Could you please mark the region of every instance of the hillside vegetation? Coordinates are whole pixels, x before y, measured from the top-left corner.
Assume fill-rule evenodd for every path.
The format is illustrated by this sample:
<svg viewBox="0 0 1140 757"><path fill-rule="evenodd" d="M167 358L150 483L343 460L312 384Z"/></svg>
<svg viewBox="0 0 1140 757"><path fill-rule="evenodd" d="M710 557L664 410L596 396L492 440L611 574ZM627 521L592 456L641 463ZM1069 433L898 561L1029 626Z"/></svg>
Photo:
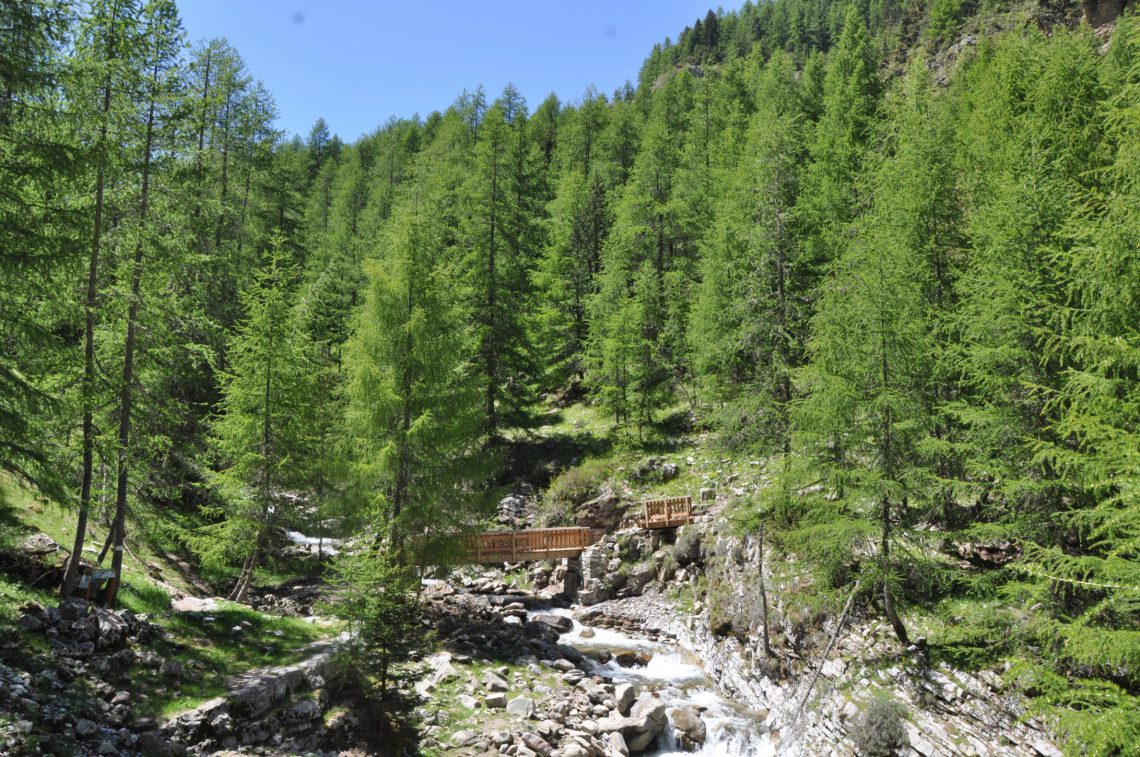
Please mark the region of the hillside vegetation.
<svg viewBox="0 0 1140 757"><path fill-rule="evenodd" d="M687 491L741 474L732 524L811 569L799 602L837 614L849 596L890 623L901 646L968 669L1008 662L1007 684L1024 691L1073 754L1138 754L1140 713L1140 20L1122 3L778 0L709 15L652 50L633 85L530 105L513 86L492 95L476 87L439 112L393 121L347 145L321 119L305 139L277 130L273 100L225 39L187 45L173 0L2 0L0 28L0 505L72 548L61 593L72 593L83 560L129 571L120 601L139 604L148 555L182 559L216 591L239 603L296 567L280 556L286 530L355 544L331 572L361 670L384 672L364 686L394 719L410 709L400 663L423 645L409 590L456 532L483 526L499 498L520 481L545 489L550 523L568 517L608 479L650 456L696 457L678 480L645 490ZM6 582L6 604L47 598Z"/></svg>

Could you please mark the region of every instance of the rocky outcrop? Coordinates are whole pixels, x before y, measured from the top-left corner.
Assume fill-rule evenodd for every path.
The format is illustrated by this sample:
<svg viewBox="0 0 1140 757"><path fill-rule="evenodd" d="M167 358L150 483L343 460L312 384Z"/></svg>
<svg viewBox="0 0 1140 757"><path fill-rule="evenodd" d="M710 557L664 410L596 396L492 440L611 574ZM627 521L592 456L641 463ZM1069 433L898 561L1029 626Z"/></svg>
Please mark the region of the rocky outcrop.
<svg viewBox="0 0 1140 757"><path fill-rule="evenodd" d="M708 533L703 538L715 540L713 562L689 568L703 571L711 593L719 593L714 607L697 600L690 615L681 615L660 592L652 591L638 597L608 601L578 611L581 622L652 639L676 642L694 653L724 694L762 714L766 726L781 737L777 754L851 754L857 751L850 735L854 724L873 697L885 695L899 702L906 714L905 727L911 755L999 755L1026 757L1054 757L1060 754L1042 723L1026 714L1023 699L1004 688L998 672L965 673L943 664L932 665L920 654L902 655L887 624L871 619L857 619L840 633L829 659L819 659L834 628L833 619L816 628L791 615L783 616L780 600L781 585L768 573L775 655L767 658L763 650L755 584L743 577L759 575L751 543ZM674 726L678 743L697 734ZM818 668L820 674L809 694L808 686ZM681 594L690 588L675 585Z"/></svg>
<svg viewBox="0 0 1140 757"><path fill-rule="evenodd" d="M329 700L325 689L333 652L332 645L320 644L311 648L312 654L301 664L251 671L233 680L226 694L208 701L193 709L170 718L162 727L162 735L170 741L184 746L190 754L213 754L221 751L267 744L285 753L302 753L317 749L326 737L324 715Z"/></svg>

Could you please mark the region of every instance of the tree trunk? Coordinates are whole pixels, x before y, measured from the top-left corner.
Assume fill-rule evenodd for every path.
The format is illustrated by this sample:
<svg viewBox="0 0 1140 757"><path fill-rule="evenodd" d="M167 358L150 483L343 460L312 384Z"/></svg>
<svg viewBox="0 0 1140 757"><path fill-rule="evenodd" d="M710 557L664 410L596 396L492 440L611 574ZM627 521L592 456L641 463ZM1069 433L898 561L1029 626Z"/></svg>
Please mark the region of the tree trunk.
<svg viewBox="0 0 1140 757"><path fill-rule="evenodd" d="M95 350L95 321L98 302L98 276L104 209L105 177L104 150L108 133L107 120L112 100L112 83L110 77L105 81L98 144L94 221L91 250L89 260L85 304L84 372L82 388L83 401L81 490L77 523L73 546L61 586L61 597L66 598L71 595L78 580L78 570L82 555L89 516L94 458ZM108 42L107 60L114 58L115 39L113 34ZM112 26L116 23L117 5L112 14Z"/></svg>
<svg viewBox="0 0 1140 757"><path fill-rule="evenodd" d="M888 578L890 569L890 560L889 545L891 527L890 522L890 503L888 497L884 497L882 503L881 561L882 559L881 570L883 575L882 584L884 611L899 641L905 647L910 643L907 631L896 611Z"/></svg>
<svg viewBox="0 0 1140 757"><path fill-rule="evenodd" d="M124 363L120 401L120 424L118 438L118 467L115 516L113 525L114 541L112 564L114 579L106 598L106 607L112 607L121 584L130 461L130 443L132 419L135 347L140 306L141 286L149 196L150 173L155 115L155 100L158 95L159 66L156 62L152 74L152 89L147 118L140 203L140 239L132 261L126 337L124 348Z"/></svg>
<svg viewBox="0 0 1140 757"><path fill-rule="evenodd" d="M773 656L770 642L769 619L769 610L764 571L764 545L765 531L761 524L758 536L758 571L763 627L763 634L762 638L765 654L769 657Z"/></svg>

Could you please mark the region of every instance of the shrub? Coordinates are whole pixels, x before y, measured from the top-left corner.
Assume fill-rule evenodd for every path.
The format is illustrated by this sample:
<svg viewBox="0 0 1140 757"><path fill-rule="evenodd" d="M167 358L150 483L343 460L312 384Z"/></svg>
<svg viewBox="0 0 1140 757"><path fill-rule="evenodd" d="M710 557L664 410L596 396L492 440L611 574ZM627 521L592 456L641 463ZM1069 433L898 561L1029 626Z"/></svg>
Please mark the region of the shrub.
<svg viewBox="0 0 1140 757"><path fill-rule="evenodd" d="M589 460L581 465L565 470L552 481L544 496L542 511L540 519L545 525L553 525L566 519L582 504L600 494L603 486L612 473L610 467L599 460Z"/></svg>
<svg viewBox="0 0 1140 757"><path fill-rule="evenodd" d="M414 569L400 565L386 553L361 552L340 557L334 565L333 581L337 591L330 609L345 622L348 634L337 659L347 686L356 691L362 700L378 739L389 746L415 738L417 717L416 707L422 702L412 687L425 671L417 662L430 647L431 640L418 621L421 616L417 598L418 580Z"/></svg>
<svg viewBox="0 0 1140 757"><path fill-rule="evenodd" d="M864 711L858 716L851 730L850 735L855 744L858 754L870 757L889 757L900 753L909 743L905 728L905 709L901 703L885 695L880 695L871 700Z"/></svg>

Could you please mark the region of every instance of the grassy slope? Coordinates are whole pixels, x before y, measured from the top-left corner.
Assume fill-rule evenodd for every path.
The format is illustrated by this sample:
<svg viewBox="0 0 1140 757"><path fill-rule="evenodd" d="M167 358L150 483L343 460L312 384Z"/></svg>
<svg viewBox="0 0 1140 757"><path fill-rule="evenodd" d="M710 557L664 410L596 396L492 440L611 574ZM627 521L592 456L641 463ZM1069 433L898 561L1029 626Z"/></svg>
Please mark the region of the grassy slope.
<svg viewBox="0 0 1140 757"><path fill-rule="evenodd" d="M128 550L124 557L124 585L119 597L122 608L145 614L168 631L167 637L149 647L165 659L180 662L187 673L179 683L164 679L159 671L138 666L131 672L137 715L161 716L184 710L223 692L228 678L255 667L289 664L303 658L306 645L331 635L334 628L294 618L269 616L242 605L222 602L217 610L204 613L179 613L171 610L171 589L198 595L193 586L200 583L184 561L166 551L170 545L145 538L148 534L132 522L128 528ZM61 544L70 545L74 531L74 513L33 494L9 479L0 479L0 500L8 503L0 533L0 547L13 547L32 533L43 532ZM22 606L32 601L49 606L58 602L58 596L49 588L31 588L0 573L0 625L12 624L20 617ZM22 636L30 648L46 654L48 648L42 635L29 633ZM89 550L100 549L106 528L95 525L88 534ZM246 624L241 634L234 634L232 628ZM91 561L98 553L87 552ZM160 528L150 534L162 534Z"/></svg>

